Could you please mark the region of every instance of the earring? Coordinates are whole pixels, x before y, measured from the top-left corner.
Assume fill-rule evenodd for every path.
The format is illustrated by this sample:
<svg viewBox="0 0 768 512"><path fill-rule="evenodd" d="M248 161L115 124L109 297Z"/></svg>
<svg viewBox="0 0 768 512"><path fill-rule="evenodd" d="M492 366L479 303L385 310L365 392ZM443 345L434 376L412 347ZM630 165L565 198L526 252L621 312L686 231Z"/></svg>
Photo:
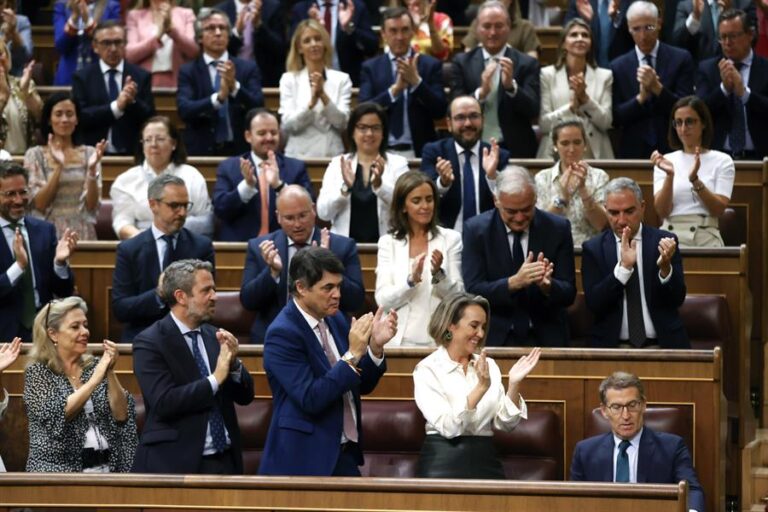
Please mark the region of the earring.
<svg viewBox="0 0 768 512"><path fill-rule="evenodd" d="M446 330L443 336L443 337L445 340L450 342L453 338L453 336L452 332Z"/></svg>

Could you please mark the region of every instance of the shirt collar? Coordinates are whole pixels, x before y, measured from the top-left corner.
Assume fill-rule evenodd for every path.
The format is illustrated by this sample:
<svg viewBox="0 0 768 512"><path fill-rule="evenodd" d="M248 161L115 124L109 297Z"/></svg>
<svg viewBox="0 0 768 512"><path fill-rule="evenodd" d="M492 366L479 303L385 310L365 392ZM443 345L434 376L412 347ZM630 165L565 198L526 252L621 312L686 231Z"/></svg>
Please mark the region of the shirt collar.
<svg viewBox="0 0 768 512"><path fill-rule="evenodd" d="M475 156L479 155L479 150L481 141L479 139L469 150ZM458 142L454 141L456 153L459 155L463 154L467 150L461 146Z"/></svg>
<svg viewBox="0 0 768 512"><path fill-rule="evenodd" d="M450 373L462 369L462 364L451 359L445 346L440 345L436 351L435 359L438 365L445 373ZM478 357L478 354L472 354L469 364L473 367Z"/></svg>
<svg viewBox="0 0 768 512"><path fill-rule="evenodd" d="M751 48L748 54L744 59L740 61L742 63L744 67L750 67L753 61L754 57L754 53L752 49Z"/></svg>
<svg viewBox="0 0 768 512"><path fill-rule="evenodd" d="M642 239L643 223L641 222L640 226L637 233L636 234L632 239L636 241L641 243ZM621 241L621 237L617 236L615 232L613 232L614 237L616 242L620 243Z"/></svg>
<svg viewBox="0 0 768 512"><path fill-rule="evenodd" d="M100 58L99 63L99 64L102 75L106 74L112 68L108 65L102 60ZM125 62L124 60L121 60L119 64L114 68L118 73L122 74L124 70L124 66Z"/></svg>
<svg viewBox="0 0 768 512"><path fill-rule="evenodd" d="M4 228L12 223L8 220L3 217L0 217L0 228ZM25 226L25 217L23 217L17 221L18 225L23 226Z"/></svg>
<svg viewBox="0 0 768 512"><path fill-rule="evenodd" d="M397 58L391 51L389 47L388 46L385 48L385 52L390 62L391 62ZM403 57L409 59L414 55L413 47L412 49L410 46L406 53Z"/></svg>
<svg viewBox="0 0 768 512"><path fill-rule="evenodd" d="M166 168L161 171L160 173L156 173L149 165L145 159L142 163L142 169L147 177L149 177L149 181L164 173L171 173L175 168L175 164L171 161Z"/></svg>
<svg viewBox="0 0 768 512"><path fill-rule="evenodd" d="M293 297L292 299L299 312L309 325L313 332L317 327L320 321L308 313L304 311L300 304Z"/></svg>
<svg viewBox="0 0 768 512"><path fill-rule="evenodd" d="M660 44L658 40L654 47L649 54L652 56L654 63L654 67L658 67L657 55ZM638 61L642 63L644 58L646 54L644 53L635 45L635 50Z"/></svg>
<svg viewBox="0 0 768 512"><path fill-rule="evenodd" d="M644 428L645 427L641 427L637 434L630 439L629 440L631 444L635 449L639 449L640 438L641 438ZM625 439L619 438L614 432L613 436L615 449L620 444Z"/></svg>
<svg viewBox="0 0 768 512"><path fill-rule="evenodd" d="M165 233L164 233L155 226L154 221L151 225L151 231L153 235L154 240L156 241L160 239L167 234ZM174 233L170 234L174 239L177 239L178 237L179 232Z"/></svg>
<svg viewBox="0 0 768 512"><path fill-rule="evenodd" d="M177 326L181 332L183 336L184 336L191 331L199 331L199 328L195 329L191 328L175 316L171 310L170 314L172 319Z"/></svg>
<svg viewBox="0 0 768 512"><path fill-rule="evenodd" d="M315 230L314 227L309 237L305 243L304 242L304 246L307 246L311 244L314 238L314 234ZM289 247L292 246L296 245L296 242L289 236L286 234L287 241Z"/></svg>
<svg viewBox="0 0 768 512"><path fill-rule="evenodd" d="M204 52L203 55L203 59L206 65L206 66L210 66L211 62L217 61L224 62L229 60L229 58L228 51L225 50L223 54L217 59L211 56Z"/></svg>
<svg viewBox="0 0 768 512"><path fill-rule="evenodd" d="M250 154L251 159L256 169L257 175L259 166L264 160L265 159L260 158L255 152L251 151Z"/></svg>
<svg viewBox="0 0 768 512"><path fill-rule="evenodd" d="M499 52L495 54L490 54L483 46L482 51L484 61L486 61L490 58L496 58L505 56L505 53L509 45L504 45L504 46Z"/></svg>

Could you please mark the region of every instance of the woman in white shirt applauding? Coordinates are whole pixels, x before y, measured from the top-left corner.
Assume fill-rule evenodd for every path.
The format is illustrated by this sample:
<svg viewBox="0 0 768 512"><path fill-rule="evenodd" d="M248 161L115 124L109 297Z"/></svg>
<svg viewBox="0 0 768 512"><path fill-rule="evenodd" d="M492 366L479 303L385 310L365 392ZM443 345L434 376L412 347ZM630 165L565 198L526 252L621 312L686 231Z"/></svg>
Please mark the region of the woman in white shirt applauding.
<svg viewBox="0 0 768 512"><path fill-rule="evenodd" d="M697 247L720 247L724 245L718 226L718 217L722 215L729 202L735 177L735 170L732 158L723 152L709 149L714 131L711 115L704 101L695 96L686 96L677 101L671 111L668 139L670 146L678 150L662 156L657 150L650 157L654 166L654 206L659 218L664 219L661 228L677 235L680 246Z"/></svg>
<svg viewBox="0 0 768 512"><path fill-rule="evenodd" d="M499 367L482 349L486 339L490 307L488 301L482 297L457 292L443 299L433 314L429 324L429 333L439 346L437 350L417 364L413 374L415 400L426 421L426 436L419 460L418 476L430 478L464 478L505 479L504 471L493 444L493 429L511 431L527 413L527 407L518 390L520 384L537 364L541 351L537 346L513 365L508 374L509 382L507 389L503 386Z"/></svg>

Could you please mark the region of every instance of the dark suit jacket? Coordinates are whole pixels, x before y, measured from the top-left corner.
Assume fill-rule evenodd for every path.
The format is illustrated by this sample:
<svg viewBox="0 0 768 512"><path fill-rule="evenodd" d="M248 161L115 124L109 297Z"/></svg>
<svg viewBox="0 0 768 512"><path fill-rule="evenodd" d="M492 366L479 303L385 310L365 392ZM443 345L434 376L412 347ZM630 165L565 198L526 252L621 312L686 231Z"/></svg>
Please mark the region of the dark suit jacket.
<svg viewBox="0 0 768 512"><path fill-rule="evenodd" d="M255 59L262 73L262 86L267 87L278 87L280 78L285 69L285 61L287 56L288 44L284 28L285 24L281 10L279 0L262 0L261 15L261 25L254 32L253 50ZM235 2L240 0L226 0L215 7L225 12L230 20L232 27L236 25L237 17ZM230 38L228 50L232 56L237 56L244 43L242 33L239 38L230 33Z"/></svg>
<svg viewBox="0 0 768 512"><path fill-rule="evenodd" d="M732 122L732 113L729 104L731 99L722 93L720 86L721 82L718 64L719 58L715 57L704 61L699 64L696 85L696 94L705 101L712 115L714 127L714 136L712 144L713 149L723 150ZM761 160L768 154L768 132L765 128L768 123L768 60L754 54L749 76L750 97L746 104L747 126L755 147L756 152Z"/></svg>
<svg viewBox="0 0 768 512"><path fill-rule="evenodd" d="M613 126L622 130L617 153L617 158L634 158L647 159L656 148L663 153L671 151L667 142L669 119L672 106L681 97L693 94L694 65L690 54L684 50L660 42L655 65L655 69L663 86L661 94L648 100L641 105L636 98L639 92L639 85L636 78L639 63L634 48L613 61L611 65L614 79L613 86Z"/></svg>
<svg viewBox="0 0 768 512"><path fill-rule="evenodd" d="M288 295L287 283L288 279L288 239L282 228L271 233L248 241L248 245L240 295L241 304L248 310L254 310L258 313L251 329L251 343L263 343L267 329L286 304ZM344 266L344 277L341 288L341 300L340 309L345 312L352 313L359 310L365 299L365 293L360 262L355 241L344 236L330 233L330 250L340 259ZM278 283L273 279L268 266L262 257L259 245L263 240L273 240L284 265ZM320 244L320 229L315 229L311 240Z"/></svg>
<svg viewBox="0 0 768 512"><path fill-rule="evenodd" d="M133 346L134 371L144 399L146 418L134 462L133 472L150 473L198 473L200 467L210 412L216 406L221 413L231 442L230 453L238 474L243 473L242 446L234 403L247 406L254 398L254 385L248 370L241 363L239 384L230 376L219 388L215 396L207 378L201 377L193 356L184 337L170 315L167 314L135 338ZM211 369L215 370L220 347L216 337L216 328L204 323L200 328Z"/></svg>
<svg viewBox="0 0 768 512"><path fill-rule="evenodd" d="M509 150L513 158L534 158L538 144L531 123L540 114L540 97L539 66L537 61L531 57L512 48L507 48L504 55L514 62L514 75L518 88L515 97L510 96L499 83L499 95L498 118L503 137L503 147ZM472 95L480 85L481 75L485 67L482 48L479 47L469 52L460 53L454 57L449 80L451 96Z"/></svg>
<svg viewBox="0 0 768 512"><path fill-rule="evenodd" d="M124 64L123 81L118 87L122 89L126 77L130 76L136 83L137 87L136 101L128 106L120 119L115 119L110 107L109 95L98 59L89 66L75 73L72 79L72 94L79 108L79 125L82 135L82 142L89 145L94 145L107 137L110 127L112 131L113 143L119 154L134 154L140 138L141 127L146 120L155 114L154 100L151 88L151 75L145 70L126 61Z"/></svg>
<svg viewBox="0 0 768 512"><path fill-rule="evenodd" d="M587 306L595 317L592 332L592 342L595 347L616 347L619 343L619 335L623 314L624 285L613 276L614 269L618 261L616 250L617 244L613 231L608 229L584 243L582 247L582 279ZM642 228L643 284L646 301L657 335L661 348L690 348L685 328L678 314L678 308L683 303L686 293L682 261L678 248L672 260L673 275L667 283L663 284L659 281L657 262L659 240L663 237L673 237L671 233L660 230L644 224Z"/></svg>
<svg viewBox="0 0 768 512"><path fill-rule="evenodd" d="M379 49L379 39L377 34L373 32L368 11L364 3L359 0L353 0L354 6L353 22L356 28L350 35L340 29L336 30L336 36L333 45L338 54L339 64L343 72L349 74L354 86L360 86L360 71L362 63L367 57L375 55ZM312 3L317 3L317 0L300 0L294 5L290 15L292 23L290 33L292 35L300 21L308 18L308 11Z"/></svg>
<svg viewBox="0 0 768 512"><path fill-rule="evenodd" d="M709 58L722 56L722 51L716 33L709 2L705 0L700 22L700 28L696 35L691 35L687 28L685 23L693 8L691 1L679 1L677 4L673 35L670 44L688 50L693 56L697 63ZM756 27L757 21L755 3L750 0L731 0L731 8L746 11L750 27Z"/></svg>
<svg viewBox="0 0 768 512"><path fill-rule="evenodd" d="M655 432L646 426L641 435L637 466L637 483L675 484L684 479L689 483L688 508L695 509L699 512L705 512L705 500L703 491L693 466L689 451L681 437L673 434ZM614 482L613 471L614 438L612 432L592 437L578 442L575 448L571 466L570 479L574 481Z"/></svg>
<svg viewBox="0 0 768 512"><path fill-rule="evenodd" d="M423 149L421 170L427 174L436 182L440 179L436 169L437 156L450 160L453 168L454 180L450 188L440 199L439 218L440 224L444 227L452 229L455 225L460 210L462 206L462 182L461 177L462 171L453 138L446 138L435 142L427 144ZM479 155L481 174L479 181L479 211L484 212L494 207L494 198L482 171L482 149L491 147L482 141ZM509 152L500 147L498 171L505 168L510 157Z"/></svg>
<svg viewBox="0 0 768 512"><path fill-rule="evenodd" d="M54 263L56 248L58 241L54 225L48 222L26 215L24 219L28 236L28 241L34 273L35 284L41 306L46 305L54 296L65 297L72 295L74 281L71 268L68 272L68 279L60 279L54 271ZM31 342L28 331L19 323L21 317L23 304L21 288L21 277L12 286L6 273L14 262L15 258L3 237L0 241L0 268L2 272L0 276L0 342L8 342L17 336L24 336L24 342Z"/></svg>
<svg viewBox="0 0 768 512"><path fill-rule="evenodd" d="M445 114L447 106L447 100L444 92L442 76L442 62L427 55L421 54L418 59L417 69L422 81L416 89L409 93L407 109L409 125L414 149L416 156L420 158L424 144L435 140L437 136L434 127L434 120L442 118ZM396 82L392 74L391 62L387 54L370 59L363 63L358 102L372 101L379 104L389 111L392 103L388 89Z"/></svg>
<svg viewBox="0 0 768 512"><path fill-rule="evenodd" d="M549 296L544 295L536 285L514 292L509 291L507 281L512 274L513 262L506 227L497 210L493 209L470 219L465 223L463 231L462 273L467 292L487 297L491 307L490 324L486 345L491 346L509 346L516 341L511 330L514 309L518 306L522 294L526 295L531 325L529 336L539 346L568 346L569 333L566 309L573 301L576 293L573 244L569 220L536 208L529 230L528 250L536 257L540 251L554 266L554 272Z"/></svg>
<svg viewBox="0 0 768 512"><path fill-rule="evenodd" d="M247 203L243 203L238 192L237 187L243 178L240 170L240 158L251 158L251 152L245 154L229 158L220 163L217 169L217 176L213 196L214 213L219 219L217 239L223 241L234 241L241 242L257 236L261 228L261 199L258 192ZM276 156L281 180L287 184L300 184L312 193L311 183L304 162L278 154ZM276 197L275 190L270 188L269 195L269 232L279 229L275 211Z"/></svg>
<svg viewBox="0 0 768 512"><path fill-rule="evenodd" d="M628 23L626 15L628 9L633 0L620 0L618 14L619 18L616 22L611 24L610 31L607 36L610 40L609 59L612 60L633 48L634 44L628 30ZM590 0L594 15L590 23L592 35L592 45L595 50L595 56L597 57L599 47L603 37L605 37L601 30L598 12L598 0ZM573 19L580 16L576 7L576 0L569 0L568 6L563 23L563 26ZM601 67L605 65L600 63Z"/></svg>
<svg viewBox="0 0 768 512"><path fill-rule="evenodd" d="M112 306L116 318L125 324L122 341L131 342L136 335L169 312L167 306L161 302L156 292L157 283L161 272L156 244L150 228L134 237L123 241L117 246L115 267L113 275ZM208 238L191 232L183 227L176 242L175 260L194 258L207 261L216 267L212 242Z"/></svg>
<svg viewBox="0 0 768 512"><path fill-rule="evenodd" d="M264 365L273 398L273 411L259 471L263 475L298 475L331 476L338 458L343 427L343 395L352 390L357 415L359 440L353 448L358 465L363 465L360 395L371 393L386 370L386 361L377 367L367 353L358 364L361 374L357 374L342 360L331 366L316 336L292 299L282 310L268 330L264 345ZM324 318L341 356L348 350L349 324L342 313Z"/></svg>
<svg viewBox="0 0 768 512"><path fill-rule="evenodd" d="M178 113L186 125L183 135L188 153L195 155L213 155L216 136L217 112L210 99L214 91L208 68L202 56L196 59L183 65L179 72L177 98ZM236 80L241 84L237 96L228 98L229 117L232 129L234 145L238 153L245 152L248 148L243 136L245 130L244 119L246 113L252 108L263 106L264 102L261 83L261 73L255 62L243 60L230 55L228 59L234 63Z"/></svg>

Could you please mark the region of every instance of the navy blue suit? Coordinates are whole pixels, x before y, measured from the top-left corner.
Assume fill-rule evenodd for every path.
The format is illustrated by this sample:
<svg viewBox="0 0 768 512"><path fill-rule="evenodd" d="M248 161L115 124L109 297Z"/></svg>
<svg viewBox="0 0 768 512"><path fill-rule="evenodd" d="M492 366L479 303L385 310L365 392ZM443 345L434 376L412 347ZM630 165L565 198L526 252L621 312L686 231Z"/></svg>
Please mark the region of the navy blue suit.
<svg viewBox="0 0 768 512"><path fill-rule="evenodd" d="M123 82L117 86L121 90L128 75L136 82L137 88L136 101L128 105L124 113L119 119L115 119L110 106L111 101L98 59L89 66L75 73L72 78L72 95L79 108L79 125L82 136L82 142L89 145L94 145L107 137L109 129L112 128L112 141L119 154L134 154L140 138L141 127L146 120L155 114L154 99L151 88L151 74L139 67L124 61Z"/></svg>
<svg viewBox="0 0 768 512"><path fill-rule="evenodd" d="M422 154L422 161L421 170L431 177L436 182L440 179L436 169L437 157L450 160L452 166L454 178L452 185L440 199L439 218L440 224L444 227L452 229L455 225L460 210L462 206L462 170L456 150L455 139L451 138L447 138L425 145ZM482 148L490 148L489 144L482 142L479 157L480 164L479 195L479 212L484 212L494 207L493 193L488 186L482 166ZM509 152L500 147L498 170L504 170L510 157Z"/></svg>
<svg viewBox="0 0 768 512"><path fill-rule="evenodd" d="M65 279L58 277L54 271L54 263L56 248L58 241L54 225L48 222L25 215L24 222L28 236L28 241L34 273L35 286L38 293L40 306L45 306L54 296L65 297L72 295L74 281L71 269L68 269L69 278ZM21 288L21 276L12 286L6 273L15 261L14 255L3 237L0 241L0 289L0 342L8 342L17 336L23 337L25 342L32 342L28 337L30 333L19 323L22 313L23 302Z"/></svg>
<svg viewBox="0 0 768 512"><path fill-rule="evenodd" d="M684 479L689 483L688 509L694 509L700 512L705 512L705 500L703 491L694 469L689 451L682 438L674 434L655 432L646 426L641 434L637 466L637 483L675 484ZM613 433L606 433L580 441L575 447L571 466L570 477L571 481L614 482L614 440Z"/></svg>
<svg viewBox="0 0 768 512"><path fill-rule="evenodd" d="M262 343L268 327L286 304L288 295L287 283L288 279L288 240L284 231L280 229L264 236L249 240L240 295L241 304L247 309L256 311L257 315L252 327L250 339L252 343ZM355 241L350 238L331 233L329 249L337 256L344 266L344 277L341 288L341 311L352 313L361 309L365 299L365 293L360 262ZM273 241L284 264L278 283L272 278L269 267L261 256L259 245L266 240ZM320 243L320 230L315 228L311 242Z"/></svg>
<svg viewBox="0 0 768 512"><path fill-rule="evenodd" d="M594 322L592 330L592 346L603 348L618 347L619 337L623 314L624 285L614 277L614 269L618 261L617 252L617 242L612 231L608 229L584 243L582 247L582 280L587 305L594 316ZM647 306L656 331L661 348L687 349L691 347L685 329L677 310L685 299L686 289L681 255L678 247L672 259L672 277L663 285L658 278L659 270L657 265L659 240L663 237L674 237L671 233L654 228L644 224L642 228L642 246L643 284Z"/></svg>
<svg viewBox="0 0 768 512"><path fill-rule="evenodd" d="M167 306L159 300L156 291L160 270L159 258L156 245L151 229L147 229L131 239L122 241L117 247L112 290L112 307L116 318L125 324L122 341L131 342L136 335L169 312ZM215 267L214 251L212 243L208 238L191 232L185 228L181 228L176 243L174 261L193 258L208 261Z"/></svg>
<svg viewBox="0 0 768 512"><path fill-rule="evenodd" d="M199 473L210 412L215 407L220 410L231 443L229 452L237 473L243 474L242 445L234 404L247 405L254 399L254 387L252 379L244 364L240 366L239 384L230 376L214 394L208 379L202 377L188 344L172 317L169 313L136 336L133 344L134 372L143 395L146 412L146 418L134 461L133 472L150 473ZM215 370L220 347L216 337L216 328L205 323L200 328L211 371Z"/></svg>
<svg viewBox="0 0 768 512"><path fill-rule="evenodd" d="M257 192L247 203L243 203L236 187L243 179L240 169L240 158L251 158L251 152L242 155L229 158L220 163L217 169L217 176L213 194L214 213L220 221L218 229L218 240L243 242L257 236L261 228L261 198ZM304 162L278 154L276 156L281 180L286 184L297 184L303 186L312 194L311 184ZM269 197L269 232L279 229L275 212L276 192L270 186Z"/></svg>
<svg viewBox="0 0 768 512"><path fill-rule="evenodd" d="M442 118L445 114L447 106L447 99L444 92L442 76L442 62L427 55L420 55L417 62L417 69L422 81L414 91L408 93L407 113L414 151L417 157L421 157L422 149L425 143L433 141L437 138L434 126L434 120ZM388 89L396 82L392 72L391 60L387 54L367 60L363 64L358 102L372 101L387 109L391 129L392 123L396 122L392 107L393 103Z"/></svg>
<svg viewBox="0 0 768 512"><path fill-rule="evenodd" d="M357 465L363 465L363 456L360 446L362 440L360 395L371 393L386 370L386 360L378 367L367 354L359 361L360 375L353 371L346 362L340 361L331 366L316 336L292 299L283 309L268 329L264 346L264 365L273 398L273 411L269 430L259 470L261 475L299 475L328 476L332 474L340 453L340 442L343 429L343 395L352 390L357 416L358 443L352 445ZM343 314L338 313L325 319L340 356L348 350L349 325Z"/></svg>
<svg viewBox="0 0 768 512"><path fill-rule="evenodd" d="M262 86L267 87L277 87L281 76L285 69L285 61L287 56L288 46L284 29L285 24L280 6L279 0L262 0L261 13L261 24L253 33L253 50L255 59L262 73ZM215 7L227 13L233 28L236 24L237 16L235 2L240 0L226 0ZM232 56L236 56L244 44L241 33L239 38L230 33L230 38L228 50Z"/></svg>
<svg viewBox="0 0 768 512"><path fill-rule="evenodd" d="M215 152L217 113L210 99L214 91L208 67L202 56L183 65L179 72L177 98L178 113L186 125L183 134L188 153L194 155L211 155ZM255 62L243 60L229 55L236 68L235 77L240 84L240 88L236 96L228 98L229 118L232 130L235 152L241 153L249 149L243 137L245 129L244 116L251 108L263 106L264 102L261 83L261 73Z"/></svg>
<svg viewBox="0 0 768 512"><path fill-rule="evenodd" d="M619 4L618 13L619 20L615 23L611 23L609 34L607 36L610 42L608 57L612 60L633 48L634 44L628 30L628 23L626 15L629 6L633 0L620 0ZM602 40L605 36L601 31L599 15L598 0L589 0L593 10L593 17L589 22L592 34L592 46L595 50L596 59L599 53L598 49ZM577 17L581 18L576 7L576 0L569 0L568 7L563 22L563 27L573 19ZM608 63L598 63L602 67L607 67Z"/></svg>
<svg viewBox="0 0 768 512"><path fill-rule="evenodd" d="M338 55L340 70L348 74L356 87L360 82L360 71L362 63L367 57L375 55L379 49L379 38L373 31L368 11L364 3L359 0L352 0L354 4L354 13L352 21L356 27L350 35L346 33L337 26L335 39L333 43L334 48ZM322 0L300 0L294 5L290 17L292 23L290 33L293 34L299 22L308 18L308 12L311 4L323 4Z"/></svg>
<svg viewBox="0 0 768 512"><path fill-rule="evenodd" d="M765 128L768 122L768 60L755 54L754 55L749 75L748 86L751 92L746 104L747 128L752 138L757 156L760 160L768 155L768 132ZM721 81L718 64L720 58L712 58L699 63L696 85L696 94L705 101L712 115L714 127L714 135L711 147L722 151L731 126L732 118L732 111L729 104L730 98L722 93L720 87Z"/></svg>
<svg viewBox="0 0 768 512"><path fill-rule="evenodd" d="M613 86L613 126L622 130L617 152L617 158L632 158L647 159L655 149L665 154L671 151L667 142L669 118L673 104L681 97L693 94L693 80L695 68L690 54L686 51L660 42L654 67L663 86L662 91L658 97L652 97L641 104L635 99L639 92L639 85L636 78L639 62L634 48L616 59L610 64L614 79Z"/></svg>
<svg viewBox="0 0 768 512"><path fill-rule="evenodd" d="M573 245L570 223L567 219L536 209L529 228L528 249L536 258L540 251L555 266L549 296L544 295L535 284L511 293L508 287L508 279L513 273L513 262L507 229L496 208L472 218L464 224L463 235L462 272L466 289L470 293L481 295L489 301L491 308L490 323L487 346L504 346L536 344L542 346L567 346L569 342L569 333L566 309L574 300L576 292ZM527 339L523 339L511 329L516 308L520 307L521 301L527 304L530 327Z"/></svg>
<svg viewBox="0 0 768 512"><path fill-rule="evenodd" d="M676 7L673 36L670 43L678 47L687 49L698 63L709 58L722 56L722 50L717 35L712 17L712 12L708 1L703 2L699 31L694 35L690 34L685 23L693 8L691 1L678 1ZM739 9L746 12L749 26L756 29L757 21L757 16L755 4L752 0L731 0L730 9Z"/></svg>

